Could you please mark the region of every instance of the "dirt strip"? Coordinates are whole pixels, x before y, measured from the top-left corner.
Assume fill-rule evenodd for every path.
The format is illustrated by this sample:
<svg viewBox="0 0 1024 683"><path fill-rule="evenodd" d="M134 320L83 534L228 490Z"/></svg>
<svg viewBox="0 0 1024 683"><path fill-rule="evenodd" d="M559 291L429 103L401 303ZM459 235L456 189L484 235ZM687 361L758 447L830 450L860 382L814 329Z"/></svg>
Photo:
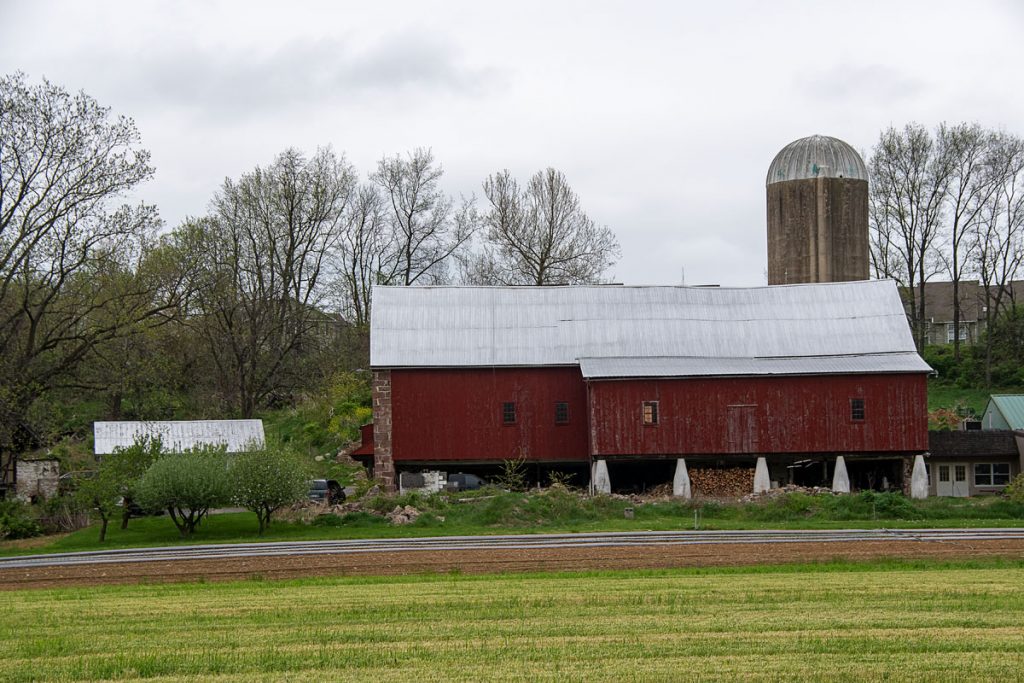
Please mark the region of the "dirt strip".
<svg viewBox="0 0 1024 683"><path fill-rule="evenodd" d="M863 541L820 543L795 543L688 545L654 545L634 547L425 551L143 562L12 569L0 569L0 590L115 584L226 580L351 575L391 575L435 572L492 573L511 572L728 566L890 558L959 560L987 557L1024 558L1024 540L986 540L961 542Z"/></svg>

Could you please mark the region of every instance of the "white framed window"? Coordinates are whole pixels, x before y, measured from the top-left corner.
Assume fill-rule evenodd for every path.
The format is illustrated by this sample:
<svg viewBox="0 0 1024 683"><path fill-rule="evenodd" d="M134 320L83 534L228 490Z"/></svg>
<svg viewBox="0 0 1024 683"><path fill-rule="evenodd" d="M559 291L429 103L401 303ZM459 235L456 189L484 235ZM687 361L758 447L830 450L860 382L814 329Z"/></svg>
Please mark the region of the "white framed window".
<svg viewBox="0 0 1024 683"><path fill-rule="evenodd" d="M976 486L1004 486L1010 483L1010 465L1007 463L979 463L974 465L974 477Z"/></svg>
<svg viewBox="0 0 1024 683"><path fill-rule="evenodd" d="M955 324L951 322L946 324L947 332L947 343L953 343L955 339ZM969 336L968 333L968 328L966 324L961 324L960 329L960 341L968 341Z"/></svg>

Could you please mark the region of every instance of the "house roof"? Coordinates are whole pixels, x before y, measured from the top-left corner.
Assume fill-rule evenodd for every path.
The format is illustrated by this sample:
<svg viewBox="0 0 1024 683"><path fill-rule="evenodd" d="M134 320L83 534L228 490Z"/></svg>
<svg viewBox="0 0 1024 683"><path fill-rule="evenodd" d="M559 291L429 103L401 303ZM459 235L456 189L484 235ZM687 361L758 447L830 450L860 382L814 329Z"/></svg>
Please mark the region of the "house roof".
<svg viewBox="0 0 1024 683"><path fill-rule="evenodd" d="M984 458L989 457L1018 457L1019 453L1013 431L1007 430L936 431L929 431L929 452L932 457Z"/></svg>
<svg viewBox="0 0 1024 683"><path fill-rule="evenodd" d="M767 374L784 364L789 372L817 374L822 364L856 363L862 372L929 371L916 352L895 284L891 280L746 288L594 286L533 287L375 287L371 329L371 365L375 367L476 367L582 365L602 373L619 359L648 359L646 373L660 362L665 372L693 374L691 368L729 370L729 374Z"/></svg>
<svg viewBox="0 0 1024 683"><path fill-rule="evenodd" d="M244 451L253 442L262 449L265 439L262 420L256 419L237 420L167 421L123 421L94 423L94 454L101 455L113 453L115 449L131 447L139 437L160 437L165 450L176 452L203 445L226 445L228 453Z"/></svg>
<svg viewBox="0 0 1024 683"><path fill-rule="evenodd" d="M632 378L678 376L749 376L772 375L809 375L883 373L929 373L931 369L918 354L904 353L766 358L718 358L714 359L687 357L619 358L580 358L580 366L584 378Z"/></svg>
<svg viewBox="0 0 1024 683"><path fill-rule="evenodd" d="M1024 395L991 395L990 401L1000 413L1006 421L1010 428L1015 430L1024 429Z"/></svg>

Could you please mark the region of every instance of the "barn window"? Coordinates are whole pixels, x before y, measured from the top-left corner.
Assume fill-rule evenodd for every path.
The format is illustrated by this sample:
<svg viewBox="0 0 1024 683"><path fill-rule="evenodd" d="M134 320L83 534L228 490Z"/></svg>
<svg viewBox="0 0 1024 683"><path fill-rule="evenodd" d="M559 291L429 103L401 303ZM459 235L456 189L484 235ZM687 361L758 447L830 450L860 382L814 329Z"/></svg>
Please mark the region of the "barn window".
<svg viewBox="0 0 1024 683"><path fill-rule="evenodd" d="M1010 465L1007 463L980 463L975 465L974 470L975 486L1003 486L1008 484L1010 480Z"/></svg>
<svg viewBox="0 0 1024 683"><path fill-rule="evenodd" d="M642 404L642 421L643 425L657 425L659 421L658 401L644 401Z"/></svg>
<svg viewBox="0 0 1024 683"><path fill-rule="evenodd" d="M555 424L568 424L569 420L569 404L566 402L555 402Z"/></svg>
<svg viewBox="0 0 1024 683"><path fill-rule="evenodd" d="M516 402L504 402L502 405L502 419L504 425L516 424Z"/></svg>
<svg viewBox="0 0 1024 683"><path fill-rule="evenodd" d="M856 421L863 421L865 418L865 400L862 398L850 398L851 414L851 420Z"/></svg>

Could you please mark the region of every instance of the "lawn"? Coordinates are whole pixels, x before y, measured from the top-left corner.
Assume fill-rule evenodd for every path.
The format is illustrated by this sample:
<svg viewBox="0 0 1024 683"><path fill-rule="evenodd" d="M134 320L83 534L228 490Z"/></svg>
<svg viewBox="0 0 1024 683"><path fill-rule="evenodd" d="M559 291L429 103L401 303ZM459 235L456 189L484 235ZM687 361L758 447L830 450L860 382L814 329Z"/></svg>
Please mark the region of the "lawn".
<svg viewBox="0 0 1024 683"><path fill-rule="evenodd" d="M970 409L979 419L983 414L991 394L1008 393L1022 393L1019 388L994 388L990 389L980 388L964 388L951 384L940 383L933 380L928 383L928 411L939 409L955 409L959 407Z"/></svg>
<svg viewBox="0 0 1024 683"><path fill-rule="evenodd" d="M221 584L139 585L4 593L0 622L0 681L67 680L253 681L308 680L428 681L433 680L705 680L743 678L749 680L809 679L832 680L1013 680L1024 670L1024 591L1024 562L991 561L966 564L895 563L644 572L479 576L438 575L391 578L342 578L275 582L258 580Z"/></svg>
<svg viewBox="0 0 1024 683"><path fill-rule="evenodd" d="M263 539L256 536L256 518L252 513L215 514L204 521L190 543L213 543L389 537L607 531L761 529L831 529L835 528L1024 526L1024 505L995 497L966 499L938 498L914 501L897 494L864 493L840 496L794 493L755 503L733 504L668 500L638 505L622 497L601 496L590 498L562 489L549 489L541 493L482 492L475 501L469 494L381 498L366 504L386 511L397 505L412 505L424 513L413 525L394 526L381 517L362 512L342 516L324 515L311 524L275 521ZM177 544L182 542L167 516L133 519L126 531L111 525L106 543L97 543L98 533L94 526L55 539L0 543L0 556L27 553L60 552ZM626 507L633 507L634 519L625 518Z"/></svg>

